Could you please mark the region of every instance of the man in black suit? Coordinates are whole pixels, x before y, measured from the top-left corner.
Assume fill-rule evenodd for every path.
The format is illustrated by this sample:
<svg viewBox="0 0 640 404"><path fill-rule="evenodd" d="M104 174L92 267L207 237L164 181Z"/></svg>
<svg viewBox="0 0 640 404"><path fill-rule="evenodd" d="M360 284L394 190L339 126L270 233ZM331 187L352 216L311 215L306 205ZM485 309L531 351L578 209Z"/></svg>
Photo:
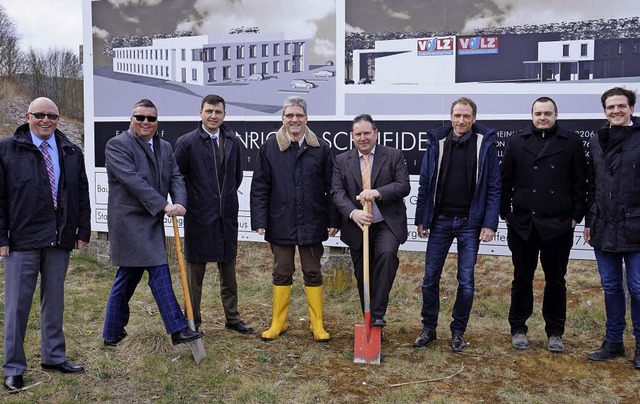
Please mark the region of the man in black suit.
<svg viewBox="0 0 640 404"><path fill-rule="evenodd" d="M356 148L338 156L334 167L332 183L332 198L343 220L341 228L341 240L350 247L362 308L364 312L363 289L363 227L370 224L370 260L373 264L370 271L371 321L372 326L386 326L384 318L387 308L389 294L395 278L399 262L397 254L399 246L407 240L407 222L406 209L403 199L410 191L409 177L406 162L402 152L396 149L377 144L378 131L375 123L370 115L363 114L353 118L352 139ZM363 186L363 172L368 168L370 179L370 190ZM362 208L365 202L372 202L372 213L366 213Z"/></svg>
<svg viewBox="0 0 640 404"><path fill-rule="evenodd" d="M533 279L539 255L545 277L544 298L542 308L548 342L547 349L552 352L564 352L562 339L566 318L566 286L565 277L570 251L573 244L573 228L583 219L586 209L586 160L581 139L574 133L566 130L557 124L557 106L551 98L541 96L532 104L532 123L507 140L502 163L502 193L500 213L508 228L508 244L511 251L514 270L509 317L513 348L523 350L529 348L526 322L533 312Z"/></svg>

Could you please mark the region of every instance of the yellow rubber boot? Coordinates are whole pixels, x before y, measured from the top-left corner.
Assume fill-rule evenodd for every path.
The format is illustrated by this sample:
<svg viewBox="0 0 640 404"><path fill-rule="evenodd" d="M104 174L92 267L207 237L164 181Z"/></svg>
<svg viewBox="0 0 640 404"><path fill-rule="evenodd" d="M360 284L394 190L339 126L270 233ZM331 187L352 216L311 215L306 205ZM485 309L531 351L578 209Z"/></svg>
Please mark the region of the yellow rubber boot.
<svg viewBox="0 0 640 404"><path fill-rule="evenodd" d="M315 340L321 342L329 341L331 337L324 329L322 317L323 311L323 299L322 286L317 286L313 287L305 286L305 290L307 297L310 316L310 329L312 332Z"/></svg>
<svg viewBox="0 0 640 404"><path fill-rule="evenodd" d="M290 285L286 286L274 286L272 323L270 328L261 334L262 340L269 341L275 339L282 333L287 330L288 326L286 323L286 317L288 313L291 289Z"/></svg>

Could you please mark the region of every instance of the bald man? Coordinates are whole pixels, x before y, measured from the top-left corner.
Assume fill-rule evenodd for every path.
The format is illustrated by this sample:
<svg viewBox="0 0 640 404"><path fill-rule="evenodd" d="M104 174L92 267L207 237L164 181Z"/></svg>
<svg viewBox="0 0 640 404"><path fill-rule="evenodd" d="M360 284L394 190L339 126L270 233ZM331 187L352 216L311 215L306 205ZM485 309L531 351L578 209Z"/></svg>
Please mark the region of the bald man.
<svg viewBox="0 0 640 404"><path fill-rule="evenodd" d="M63 329L64 283L71 250L83 248L90 240L90 207L88 187L82 150L57 129L60 116L56 104L48 98L41 97L32 101L25 115L26 123L17 128L13 136L0 139L0 206L0 256L4 257L5 275L4 335L4 357L3 370L6 376L3 386L10 391L19 391L23 386L23 375L27 367L24 342L28 319L37 279L40 273L40 298L41 352L40 359L42 368L67 373L81 373L84 369L67 361Z"/></svg>

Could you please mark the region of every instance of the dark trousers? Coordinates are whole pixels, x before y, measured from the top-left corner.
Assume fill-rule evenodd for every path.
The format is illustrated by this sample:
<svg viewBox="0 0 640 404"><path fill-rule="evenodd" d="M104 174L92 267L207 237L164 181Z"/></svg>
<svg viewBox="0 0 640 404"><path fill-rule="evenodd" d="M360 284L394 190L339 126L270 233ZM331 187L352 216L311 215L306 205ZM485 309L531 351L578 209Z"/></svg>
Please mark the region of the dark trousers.
<svg viewBox="0 0 640 404"><path fill-rule="evenodd" d="M518 333L527 333L528 329L526 322L533 312L533 285L534 273L538 263L538 255L545 277L545 284L542 311L545 322L545 329L547 336L563 336L566 318L566 284L565 279L570 251L573 244L573 229L568 230L565 234L543 242L534 227L529 238L525 240L508 226L508 245L512 253L512 260L514 268L514 278L512 284L509 320L512 335Z"/></svg>
<svg viewBox="0 0 640 404"><path fill-rule="evenodd" d="M277 286L288 286L293 284L293 274L295 270L295 245L284 245L271 243L271 247L274 257L274 261L272 273L273 279L273 284ZM321 259L325 250L322 243L308 245L299 245L298 248L303 276L304 286L322 286Z"/></svg>
<svg viewBox="0 0 640 404"><path fill-rule="evenodd" d="M369 272L370 312L373 319L381 319L385 317L389 299L389 294L395 279L399 263L397 252L400 245L399 241L384 221L371 224L369 232L369 261L370 265ZM364 312L363 277L363 252L362 248L356 249L352 247L350 251L354 267L354 274L356 278L362 311Z"/></svg>
<svg viewBox="0 0 640 404"><path fill-rule="evenodd" d="M218 262L217 265L219 271L220 281L220 295L225 315L225 320L227 324L235 324L241 321L237 306L238 302L237 292L236 269L236 258L228 262ZM203 282L205 273L206 263L194 262L187 262L187 276L194 317L194 323L198 328L202 322L201 311L201 303Z"/></svg>
<svg viewBox="0 0 640 404"><path fill-rule="evenodd" d="M146 269L149 273L149 279L148 284L151 290L168 334L180 331L186 328L188 324L176 299L173 289L168 265L149 267L120 267L117 272L107 305L102 338L110 340L118 339L128 323L130 314L129 302Z"/></svg>

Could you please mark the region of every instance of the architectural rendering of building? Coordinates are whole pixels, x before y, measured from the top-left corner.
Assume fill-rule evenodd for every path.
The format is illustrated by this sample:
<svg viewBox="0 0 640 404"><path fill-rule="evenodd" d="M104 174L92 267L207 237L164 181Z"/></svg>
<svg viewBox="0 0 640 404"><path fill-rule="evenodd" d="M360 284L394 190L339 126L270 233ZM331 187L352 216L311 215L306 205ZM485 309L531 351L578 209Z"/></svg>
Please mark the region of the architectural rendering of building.
<svg viewBox="0 0 640 404"><path fill-rule="evenodd" d="M191 84L206 85L250 79L260 79L268 75L303 72L309 69L306 40L289 40L284 38L284 34L254 34L245 33L216 36L204 35L154 39L151 46L113 48L113 72L129 74Z"/></svg>

